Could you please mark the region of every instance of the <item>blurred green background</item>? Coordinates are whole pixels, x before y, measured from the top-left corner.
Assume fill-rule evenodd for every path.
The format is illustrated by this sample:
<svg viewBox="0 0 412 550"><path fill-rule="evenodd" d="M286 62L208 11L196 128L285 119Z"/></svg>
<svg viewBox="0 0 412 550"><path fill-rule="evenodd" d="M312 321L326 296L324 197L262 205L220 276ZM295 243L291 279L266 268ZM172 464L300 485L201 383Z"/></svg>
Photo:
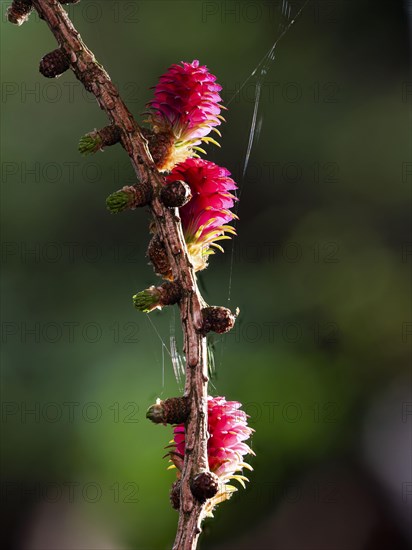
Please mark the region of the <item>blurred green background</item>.
<svg viewBox="0 0 412 550"><path fill-rule="evenodd" d="M240 187L238 238L225 246L226 253L212 257L209 269L200 276L206 301L241 309L236 329L224 338L215 339L216 373L210 393L242 402L254 429L251 483L218 509L214 520L206 522L201 544L203 549L246 548L307 549L406 548L412 484L407 476L410 406L411 296L409 279L411 263L410 207L412 172L410 132L411 80L408 74L408 33L407 2L310 1L278 46L275 59L261 83L258 129L247 170L242 176L258 78L251 73L279 36L282 3L258 1L173 1L84 0L67 8L82 37L111 76L138 121L158 78L173 62L199 60L218 76L228 108L220 149L209 147L207 158L229 168ZM178 519L167 498L174 476L163 457L172 429L148 423L144 411L157 398L179 394L169 354L171 334L180 342L178 311L166 310L148 317L132 310L131 295L157 281L144 255L148 241L148 213L138 211L112 216L105 209L105 196L135 179L125 152L118 145L86 160L76 152L80 136L107 123L104 115L70 72L53 81L43 79L37 69L40 58L55 47L54 37L35 14L20 29L5 21L6 2L2 2L1 45L2 269L2 494L5 548L42 549L170 549ZM290 3L292 18L302 4Z"/></svg>

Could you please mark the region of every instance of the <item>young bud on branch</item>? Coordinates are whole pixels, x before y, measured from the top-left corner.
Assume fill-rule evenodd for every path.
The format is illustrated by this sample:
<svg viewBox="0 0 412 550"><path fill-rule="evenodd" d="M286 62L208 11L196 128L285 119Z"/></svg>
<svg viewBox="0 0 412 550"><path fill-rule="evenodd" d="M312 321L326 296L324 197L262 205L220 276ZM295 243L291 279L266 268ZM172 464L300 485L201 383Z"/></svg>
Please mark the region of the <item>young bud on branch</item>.
<svg viewBox="0 0 412 550"><path fill-rule="evenodd" d="M152 190L147 186L142 184L138 184L134 186L126 186L108 196L106 200L107 209L112 213L117 213L129 209L133 210L138 207L146 206L151 201L152 195Z"/></svg>
<svg viewBox="0 0 412 550"><path fill-rule="evenodd" d="M118 127L114 125L109 125L99 130L95 130L85 135L80 139L78 149L81 154L85 156L93 154L107 146L111 146L119 142L121 137L120 131Z"/></svg>
<svg viewBox="0 0 412 550"><path fill-rule="evenodd" d="M8 8L7 13L8 21L19 26L28 20L30 14L33 8L31 0L13 0L12 5Z"/></svg>
<svg viewBox="0 0 412 550"><path fill-rule="evenodd" d="M62 75L66 71L70 68L70 63L66 55L61 48L57 48L57 49L45 55L40 61L39 70L42 75L48 78L56 78Z"/></svg>
<svg viewBox="0 0 412 550"><path fill-rule="evenodd" d="M181 180L177 180L165 186L161 190L160 197L164 205L170 208L177 207L181 207L188 203L192 196L191 190L188 184Z"/></svg>
<svg viewBox="0 0 412 550"><path fill-rule="evenodd" d="M169 261L165 247L162 241L159 236L155 234L151 240L148 247L147 251L147 255L152 263L155 273L165 278L170 278L172 275L171 269Z"/></svg>
<svg viewBox="0 0 412 550"><path fill-rule="evenodd" d="M146 417L154 423L163 424L178 424L186 422L190 411L190 405L186 397L177 397L175 398L170 398L163 401L159 400L147 410Z"/></svg>
<svg viewBox="0 0 412 550"><path fill-rule="evenodd" d="M175 304L181 299L182 294L180 285L175 282L166 282L157 287L153 286L133 296L133 302L136 309L145 313L148 313L157 308L161 309L162 307Z"/></svg>
<svg viewBox="0 0 412 550"><path fill-rule="evenodd" d="M219 334L223 334L229 331L233 328L236 318L236 316L228 308L217 306L211 306L202 309L203 323L201 333L206 334L209 332L214 332Z"/></svg>
<svg viewBox="0 0 412 550"><path fill-rule="evenodd" d="M198 474L191 480L190 487L191 491L193 495L200 503L204 503L207 500L214 497L217 493L219 488L219 479L217 475L209 471L205 471Z"/></svg>
<svg viewBox="0 0 412 550"><path fill-rule="evenodd" d="M179 510L180 506L180 498L181 484L181 480L179 479L174 481L171 488L169 496L171 504L173 509L178 510Z"/></svg>

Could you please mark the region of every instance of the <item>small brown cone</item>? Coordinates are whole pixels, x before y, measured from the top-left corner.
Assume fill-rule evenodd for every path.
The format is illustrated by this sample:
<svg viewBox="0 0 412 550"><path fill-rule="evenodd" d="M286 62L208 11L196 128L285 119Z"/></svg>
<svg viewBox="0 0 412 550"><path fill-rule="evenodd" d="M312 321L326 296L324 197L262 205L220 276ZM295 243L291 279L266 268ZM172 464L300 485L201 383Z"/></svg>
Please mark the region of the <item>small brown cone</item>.
<svg viewBox="0 0 412 550"><path fill-rule="evenodd" d="M223 334L229 331L233 328L235 322L236 316L227 308L219 306L211 306L202 309L203 325L201 332L206 335L209 332L214 332L219 334Z"/></svg>
<svg viewBox="0 0 412 550"><path fill-rule="evenodd" d="M7 11L7 17L9 22L15 24L19 26L28 20L30 14L33 9L31 0L14 0L10 6Z"/></svg>
<svg viewBox="0 0 412 550"><path fill-rule="evenodd" d="M65 53L59 48L47 54L41 59L39 69L40 73L44 76L48 78L57 78L62 74L69 69L70 65L69 61Z"/></svg>
<svg viewBox="0 0 412 550"><path fill-rule="evenodd" d="M190 487L191 491L193 495L200 503L203 503L207 500L213 497L217 494L219 487L219 479L217 475L209 471L205 471L198 474L191 480Z"/></svg>
<svg viewBox="0 0 412 550"><path fill-rule="evenodd" d="M161 190L160 197L164 205L170 208L177 207L181 207L188 203L192 196L190 187L186 182L179 180L166 184Z"/></svg>

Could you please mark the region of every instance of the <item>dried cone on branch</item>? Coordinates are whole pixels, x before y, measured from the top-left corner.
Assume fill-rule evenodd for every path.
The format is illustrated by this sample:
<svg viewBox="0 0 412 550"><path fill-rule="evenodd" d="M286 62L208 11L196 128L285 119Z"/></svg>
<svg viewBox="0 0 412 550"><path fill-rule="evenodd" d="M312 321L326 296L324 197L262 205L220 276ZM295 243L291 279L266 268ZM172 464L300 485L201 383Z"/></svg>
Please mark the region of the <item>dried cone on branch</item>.
<svg viewBox="0 0 412 550"><path fill-rule="evenodd" d="M70 68L70 64L68 59L65 53L59 47L53 51L45 55L40 61L39 70L42 75L48 78L56 78L62 75L66 71Z"/></svg>
<svg viewBox="0 0 412 550"><path fill-rule="evenodd" d="M205 506L205 514L211 517L214 507L219 503L229 499L238 488L230 484L231 480L237 480L244 488L247 478L240 473L244 468L252 470L251 466L244 462L244 456L248 454L255 454L245 442L252 435L253 431L247 424L247 416L245 412L240 410L241 404L235 401L228 401L223 397L212 397L208 396L208 428L210 436L208 442L208 459L210 471L218 478L218 489L215 495L208 500ZM178 470L178 479L183 463L185 448L185 428L183 423L174 428L174 447L170 453L170 459ZM213 487L213 476L209 479L203 477L192 481L198 491L202 486L211 494Z"/></svg>
<svg viewBox="0 0 412 550"><path fill-rule="evenodd" d="M30 14L33 8L31 0L14 0L10 6L7 11L8 21L19 26L28 20Z"/></svg>
<svg viewBox="0 0 412 550"><path fill-rule="evenodd" d="M219 477L211 471L202 471L195 476L191 481L190 485L191 491L193 495L200 503L204 504L207 500L211 499L216 496L219 491Z"/></svg>
<svg viewBox="0 0 412 550"><path fill-rule="evenodd" d="M175 180L162 188L161 190L160 197L164 205L170 208L182 207L187 204L192 197L190 186L186 183L180 180Z"/></svg>
<svg viewBox="0 0 412 550"><path fill-rule="evenodd" d="M238 310L237 311L235 316L230 309L220 306L209 306L202 309L203 324L202 331L205 334L212 331L218 334L223 334L230 331L234 326Z"/></svg>
<svg viewBox="0 0 412 550"><path fill-rule="evenodd" d="M151 124L154 135L146 134L152 154L159 170L169 170L188 157L194 156L196 151L205 152L198 147L202 142L218 144L214 139L207 136L212 130L221 135L216 127L224 120L220 113L223 108L220 104L221 98L219 93L222 88L216 81L216 77L209 72L206 66L201 66L197 59L191 63L183 62L172 65L164 75L160 77L158 84L154 87L154 99L149 102L150 111L148 120Z"/></svg>

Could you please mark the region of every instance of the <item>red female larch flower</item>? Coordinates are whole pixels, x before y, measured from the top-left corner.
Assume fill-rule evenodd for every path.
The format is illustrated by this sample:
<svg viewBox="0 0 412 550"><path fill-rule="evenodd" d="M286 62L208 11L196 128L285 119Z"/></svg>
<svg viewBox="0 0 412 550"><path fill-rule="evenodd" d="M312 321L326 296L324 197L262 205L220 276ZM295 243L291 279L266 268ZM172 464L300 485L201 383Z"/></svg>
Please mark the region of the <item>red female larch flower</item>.
<svg viewBox="0 0 412 550"><path fill-rule="evenodd" d="M207 266L208 256L214 253L214 248L224 251L217 241L231 238L228 234L235 234L235 229L227 224L238 217L230 210L237 199L230 191L236 190L237 186L227 169L205 160L197 158L189 158L176 166L166 178L166 184L179 180L186 182L190 186L192 196L191 200L179 210L186 242L191 261L196 271L202 270Z"/></svg>
<svg viewBox="0 0 412 550"><path fill-rule="evenodd" d="M205 152L197 146L202 142L210 142L219 145L213 138L207 136L212 130L221 135L216 127L224 120L220 114L222 107L219 93L222 88L216 81L216 77L209 72L206 66L201 66L197 59L190 63L184 62L172 65L155 86L154 97L147 105L150 109L149 120L158 142L162 144L160 158L155 159L159 170L169 170L179 162L191 156L197 156L195 151ZM154 150L154 157L158 156Z"/></svg>
<svg viewBox="0 0 412 550"><path fill-rule="evenodd" d="M246 454L255 454L245 442L252 434L254 430L247 425L247 416L245 412L240 410L241 404L235 401L228 401L223 397L214 397L208 396L208 429L209 433L208 446L208 453L209 469L219 477L219 489L217 494L207 502L205 511L207 515L212 515L213 507L227 499L238 489L228 483L233 479L237 480L244 488L248 479L239 473L245 468L252 470L251 466L245 463L243 458ZM174 448L170 453L170 458L178 470L178 478L182 467L185 449L185 428L183 423L174 427Z"/></svg>

